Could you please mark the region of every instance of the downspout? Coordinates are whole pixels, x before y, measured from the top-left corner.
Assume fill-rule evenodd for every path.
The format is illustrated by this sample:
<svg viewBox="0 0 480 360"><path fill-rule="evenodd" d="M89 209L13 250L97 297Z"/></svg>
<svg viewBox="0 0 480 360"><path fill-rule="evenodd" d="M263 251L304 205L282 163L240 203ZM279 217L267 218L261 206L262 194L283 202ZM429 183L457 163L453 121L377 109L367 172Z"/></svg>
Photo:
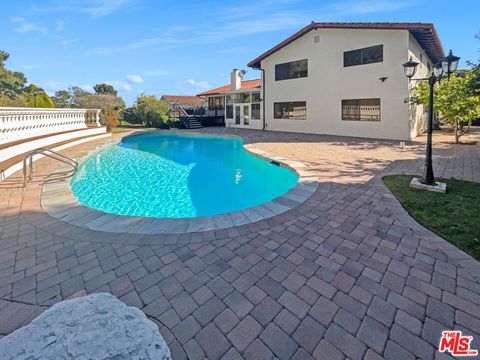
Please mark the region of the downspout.
<svg viewBox="0 0 480 360"><path fill-rule="evenodd" d="M260 68L259 70L262 72L262 129L264 132L266 127L265 114L265 69Z"/></svg>

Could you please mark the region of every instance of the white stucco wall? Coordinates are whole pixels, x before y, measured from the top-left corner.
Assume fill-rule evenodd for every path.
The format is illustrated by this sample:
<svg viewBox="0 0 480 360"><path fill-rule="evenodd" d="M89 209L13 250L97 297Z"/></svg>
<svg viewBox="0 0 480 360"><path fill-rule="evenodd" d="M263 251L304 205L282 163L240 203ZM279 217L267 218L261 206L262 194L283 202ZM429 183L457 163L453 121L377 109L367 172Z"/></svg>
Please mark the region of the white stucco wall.
<svg viewBox="0 0 480 360"><path fill-rule="evenodd" d="M409 121L409 105L404 102L408 95L408 83L401 64L407 60L409 46L411 42L409 32L405 30L329 29L317 29L310 32L263 60L260 65L265 71L265 97L264 101L266 125L268 130L299 132L388 139L409 140L411 135ZM362 99L365 98L381 98L381 122L353 121L344 121L341 117L341 99ZM383 44L383 62L349 67L343 67L344 51ZM275 64L298 60L308 58L308 78L275 81ZM307 109L306 120L286 120L273 118L273 102L306 101ZM389 77L385 82L380 82L379 77ZM321 39L318 43L313 42L316 35Z"/></svg>
<svg viewBox="0 0 480 360"><path fill-rule="evenodd" d="M414 37L410 33L409 40L408 58L412 57L413 60L419 63L414 78L423 78L427 77L429 73L428 68L428 62L433 70L433 64L426 53L418 43ZM426 130L427 115L423 105L410 105L410 136L412 139L419 135ZM417 81L412 80L409 85L410 93L417 83Z"/></svg>

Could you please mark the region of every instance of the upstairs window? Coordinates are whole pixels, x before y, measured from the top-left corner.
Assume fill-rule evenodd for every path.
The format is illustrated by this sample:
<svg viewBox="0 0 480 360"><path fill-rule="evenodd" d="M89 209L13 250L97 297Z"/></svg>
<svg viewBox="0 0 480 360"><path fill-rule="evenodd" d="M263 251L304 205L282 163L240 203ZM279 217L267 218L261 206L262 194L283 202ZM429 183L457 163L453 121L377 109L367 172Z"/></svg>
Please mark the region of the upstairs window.
<svg viewBox="0 0 480 360"><path fill-rule="evenodd" d="M383 45L378 45L355 50L348 51L344 52L344 67L354 66L359 65L368 64L372 63L383 62Z"/></svg>
<svg viewBox="0 0 480 360"><path fill-rule="evenodd" d="M308 62L307 58L302 60L294 61L275 65L275 80L277 81L282 80L299 78L303 78L308 76Z"/></svg>

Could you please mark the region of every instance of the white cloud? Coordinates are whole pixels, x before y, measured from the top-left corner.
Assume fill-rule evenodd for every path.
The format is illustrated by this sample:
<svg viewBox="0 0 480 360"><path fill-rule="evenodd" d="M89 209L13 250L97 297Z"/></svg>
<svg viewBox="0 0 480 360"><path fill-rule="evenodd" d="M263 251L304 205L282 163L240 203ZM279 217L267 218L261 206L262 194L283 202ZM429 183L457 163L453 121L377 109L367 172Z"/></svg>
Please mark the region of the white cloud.
<svg viewBox="0 0 480 360"><path fill-rule="evenodd" d="M108 54L117 53L144 48L151 47L157 45L179 45L184 41L180 39L174 39L163 36L161 37L149 38L141 39L137 41L131 43L112 46L100 47L93 48L86 51L87 55L101 55Z"/></svg>
<svg viewBox="0 0 480 360"><path fill-rule="evenodd" d="M49 80L44 83L40 84L39 84L45 91L53 93L60 90L64 90L68 89L68 84L54 80Z"/></svg>
<svg viewBox="0 0 480 360"><path fill-rule="evenodd" d="M388 0L380 1L364 0L362 1L349 1L339 2L332 5L334 10L340 12L341 15L359 15L375 13L396 11L414 5L409 1L392 1Z"/></svg>
<svg viewBox="0 0 480 360"><path fill-rule="evenodd" d="M158 70L154 70L144 71L143 74L147 76L164 76L174 74L173 72L165 71L166 70L156 69Z"/></svg>
<svg viewBox="0 0 480 360"><path fill-rule="evenodd" d="M47 66L48 65L42 64L24 64L20 66L25 69L34 69L43 68Z"/></svg>
<svg viewBox="0 0 480 360"><path fill-rule="evenodd" d="M94 92L94 87L91 85L79 85L78 87L85 91L90 92Z"/></svg>
<svg viewBox="0 0 480 360"><path fill-rule="evenodd" d="M413 5L410 1L395 1L386 0L382 1L345 1L336 3L331 6L336 11L340 12L341 15L360 15L400 10Z"/></svg>
<svg viewBox="0 0 480 360"><path fill-rule="evenodd" d="M79 39L75 38L73 39L62 39L60 42L61 45L66 46L70 45L71 44L75 43L79 41Z"/></svg>
<svg viewBox="0 0 480 360"><path fill-rule="evenodd" d="M104 83L111 85L118 90L131 91L132 91L132 87L131 84L128 83L123 81L113 80L115 81L104 81Z"/></svg>
<svg viewBox="0 0 480 360"><path fill-rule="evenodd" d="M65 0L55 0L43 6L31 5L30 9L37 13L72 12L87 13L93 18L99 18L111 14L136 2L136 0L85 0L81 1Z"/></svg>
<svg viewBox="0 0 480 360"><path fill-rule="evenodd" d="M177 86L177 90L181 93L186 95L190 95L190 94L194 95L198 93L206 90L211 88L210 84L206 81L197 81L193 79L189 79L185 81L185 85L181 85Z"/></svg>
<svg viewBox="0 0 480 360"><path fill-rule="evenodd" d="M65 26L66 22L62 20L56 22L56 31L59 32L63 31L63 30Z"/></svg>
<svg viewBox="0 0 480 360"><path fill-rule="evenodd" d="M134 83L135 83L139 84L144 82L143 78L139 75L133 74L129 75L126 75L126 78L130 81Z"/></svg>
<svg viewBox="0 0 480 360"><path fill-rule="evenodd" d="M236 54L245 53L249 51L246 47L233 47L231 48L226 48L218 50L217 51L218 54Z"/></svg>
<svg viewBox="0 0 480 360"><path fill-rule="evenodd" d="M80 11L90 14L94 18L101 17L112 13L131 4L134 0L91 0L89 4Z"/></svg>
<svg viewBox="0 0 480 360"><path fill-rule="evenodd" d="M26 33L35 32L43 34L47 34L47 28L44 26L38 25L32 22L27 21L25 18L21 17L12 17L11 20L15 25L14 30L15 31L19 33Z"/></svg>
<svg viewBox="0 0 480 360"><path fill-rule="evenodd" d="M293 6L283 3L270 2L262 3L255 7L255 11L246 11L242 8L228 7L217 10L215 23L203 22L194 27L180 24L164 28L163 33L151 37L139 39L128 43L104 46L88 49L86 53L90 55L100 55L124 52L145 48L162 48L185 47L219 43L239 37L288 29L297 29L311 21L311 13L296 10Z"/></svg>

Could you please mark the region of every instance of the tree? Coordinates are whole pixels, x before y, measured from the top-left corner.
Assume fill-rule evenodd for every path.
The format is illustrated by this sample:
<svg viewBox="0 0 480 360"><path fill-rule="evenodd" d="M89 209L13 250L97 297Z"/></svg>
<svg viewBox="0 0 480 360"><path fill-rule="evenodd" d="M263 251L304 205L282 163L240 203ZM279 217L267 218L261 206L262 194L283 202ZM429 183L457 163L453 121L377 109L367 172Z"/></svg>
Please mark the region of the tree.
<svg viewBox="0 0 480 360"><path fill-rule="evenodd" d="M93 94L84 92L74 94L74 102L77 106L81 108L92 109L113 109L117 111L121 110L126 106L122 98L117 96L112 95L98 94Z"/></svg>
<svg viewBox="0 0 480 360"><path fill-rule="evenodd" d="M34 84L31 84L25 88L24 91L27 100L27 104L29 107L33 107L44 108L54 108L55 106L53 100L49 96L49 95L45 93L43 89L40 88ZM37 91L37 95L35 96L35 90ZM35 98L36 97L36 101Z"/></svg>
<svg viewBox="0 0 480 360"><path fill-rule="evenodd" d="M79 94L90 94L89 92L78 86L72 86L69 88L69 92L75 96Z"/></svg>
<svg viewBox="0 0 480 360"><path fill-rule="evenodd" d="M26 77L23 73L11 71L6 69L5 63L9 58L10 55L6 52L0 50L0 95L3 97L8 97L13 100L16 96L21 95L27 81Z"/></svg>
<svg viewBox="0 0 480 360"><path fill-rule="evenodd" d="M441 122L449 124L454 128L455 143L459 143L461 138L468 130L472 121L480 116L480 94L473 94L470 88L470 85L475 75L473 70L460 71L451 75L449 80L445 79L435 84L434 93L434 110L440 117ZM421 82L415 87L412 98L412 102L416 104L422 104L428 108L429 87L426 82Z"/></svg>
<svg viewBox="0 0 480 360"><path fill-rule="evenodd" d="M477 60L477 63L469 62L469 63L472 67L473 74L469 87L473 94L475 94L480 95L480 60ZM474 36L478 39L480 39L480 33L478 33Z"/></svg>
<svg viewBox="0 0 480 360"><path fill-rule="evenodd" d="M54 97L52 99L56 107L61 108L67 108L72 106L73 100L72 96L71 95L68 91L64 90L61 90L56 92Z"/></svg>
<svg viewBox="0 0 480 360"><path fill-rule="evenodd" d="M112 95L117 96L117 92L112 85L104 83L100 83L95 85L94 88L96 94L108 95Z"/></svg>
<svg viewBox="0 0 480 360"><path fill-rule="evenodd" d="M137 97L137 98L133 106L123 112L124 119L129 120L130 123L142 123L148 127L157 127L164 128L169 127L170 113L171 109L169 105L154 96L150 96L142 94Z"/></svg>

